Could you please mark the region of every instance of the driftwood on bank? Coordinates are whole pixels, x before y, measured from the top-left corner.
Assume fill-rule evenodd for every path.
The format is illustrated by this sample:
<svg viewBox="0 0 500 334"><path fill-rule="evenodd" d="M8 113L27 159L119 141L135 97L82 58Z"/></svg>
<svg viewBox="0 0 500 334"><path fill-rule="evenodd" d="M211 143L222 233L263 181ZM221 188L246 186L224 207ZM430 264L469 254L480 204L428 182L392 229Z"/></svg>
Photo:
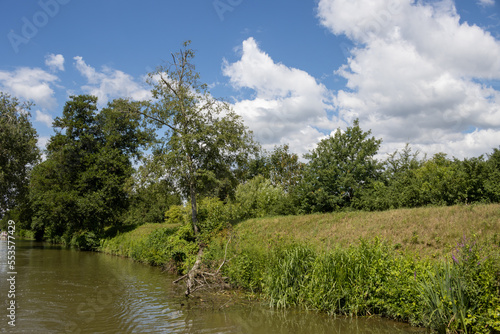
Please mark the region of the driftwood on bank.
<svg viewBox="0 0 500 334"><path fill-rule="evenodd" d="M187 297L196 291L201 289L205 289L217 287L219 288L224 287L228 284L225 283L226 277L221 277L220 271L226 262L227 250L231 238L231 236L226 244L224 258L222 262L216 271L202 270L202 259L203 255L204 247L200 245L196 260L193 266L188 273L173 281L174 284L176 284L183 280L186 280L186 287L185 296Z"/></svg>

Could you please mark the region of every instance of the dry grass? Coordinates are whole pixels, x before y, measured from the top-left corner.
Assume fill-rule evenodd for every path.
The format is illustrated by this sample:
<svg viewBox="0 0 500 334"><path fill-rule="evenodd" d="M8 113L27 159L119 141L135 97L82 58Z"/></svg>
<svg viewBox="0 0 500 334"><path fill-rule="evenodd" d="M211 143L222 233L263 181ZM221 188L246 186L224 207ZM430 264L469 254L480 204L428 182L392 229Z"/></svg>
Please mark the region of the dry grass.
<svg viewBox="0 0 500 334"><path fill-rule="evenodd" d="M244 242L250 242L260 246L271 246L275 240L286 241L303 241L321 250L327 250L338 245L343 246L358 242L360 238L369 239L377 237L394 244L397 248L423 256L437 257L449 253L463 236L474 237L481 241L498 245L500 240L500 204L490 204L488 205L478 205L442 207L430 207L392 210L381 212L347 212L254 219L243 222L236 226L236 230Z"/></svg>

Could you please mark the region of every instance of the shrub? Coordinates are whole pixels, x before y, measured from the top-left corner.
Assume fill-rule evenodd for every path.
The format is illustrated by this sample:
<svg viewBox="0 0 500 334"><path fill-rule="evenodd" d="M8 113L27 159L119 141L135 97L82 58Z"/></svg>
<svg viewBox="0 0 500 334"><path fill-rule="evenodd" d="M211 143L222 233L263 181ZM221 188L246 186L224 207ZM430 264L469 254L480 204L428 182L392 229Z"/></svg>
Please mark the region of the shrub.
<svg viewBox="0 0 500 334"><path fill-rule="evenodd" d="M239 217L243 219L248 218L261 217L282 214L287 214L287 202L289 201L288 197L279 185L273 186L270 180L266 179L262 176L258 175L244 184L241 184L237 187L235 196L237 205L239 205L240 213Z"/></svg>
<svg viewBox="0 0 500 334"><path fill-rule="evenodd" d="M226 226L230 221L234 220L234 214L231 209L229 204L224 204L220 199L216 198L203 198L198 204L198 217L199 221L198 226L202 234L212 234L216 233Z"/></svg>
<svg viewBox="0 0 500 334"><path fill-rule="evenodd" d="M168 262L171 257L169 250L169 246L171 237L177 230L177 228L159 228L154 230L140 243L138 245L132 253L132 258L138 261L156 266L160 266Z"/></svg>
<svg viewBox="0 0 500 334"><path fill-rule="evenodd" d="M70 244L71 246L76 247L81 250L87 251L91 251L95 250L99 247L100 243L99 239L94 232L90 231L79 231L75 233L74 233L71 239Z"/></svg>
<svg viewBox="0 0 500 334"><path fill-rule="evenodd" d="M189 220L189 213L187 208L183 206L179 205L172 205L165 213L165 222L169 223L170 224L179 224L181 225L187 223Z"/></svg>

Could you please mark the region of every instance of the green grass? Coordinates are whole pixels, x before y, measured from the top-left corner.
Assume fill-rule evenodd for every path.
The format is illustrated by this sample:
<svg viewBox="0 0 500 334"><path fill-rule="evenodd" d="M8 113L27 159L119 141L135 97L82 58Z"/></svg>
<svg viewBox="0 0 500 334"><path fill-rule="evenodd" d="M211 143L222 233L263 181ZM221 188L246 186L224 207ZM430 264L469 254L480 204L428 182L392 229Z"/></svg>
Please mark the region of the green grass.
<svg viewBox="0 0 500 334"><path fill-rule="evenodd" d="M353 316L377 314L427 327L441 333L493 333L500 330L500 204L402 209L379 212L350 212L250 219L222 231L210 239L204 253L204 269L217 269L224 260L223 274L233 285L254 293L260 293L273 307L286 307L296 305L333 314L344 314ZM180 273L185 273L195 259L197 247L189 225L161 224L147 224L102 241L100 250L107 253L129 257L145 263L172 266Z"/></svg>
<svg viewBox="0 0 500 334"><path fill-rule="evenodd" d="M146 241L153 231L160 229L173 229L178 227L178 224L172 224L164 223L162 224L145 224L135 228L135 229L122 233L118 233L114 236L101 240L101 244L99 251L109 254L114 255L132 258L135 249Z"/></svg>
<svg viewBox="0 0 500 334"><path fill-rule="evenodd" d="M430 328L439 333L492 333L500 329L500 204L403 209L380 212L348 212L253 219L242 222L234 227L234 235L225 272L234 284L253 291L260 291L273 307L283 307L296 305L333 314L343 314L352 316L377 314ZM219 242L211 251L221 257L223 244Z"/></svg>
<svg viewBox="0 0 500 334"><path fill-rule="evenodd" d="M401 209L378 212L338 212L334 213L252 219L242 222L235 227L235 233L241 237L242 242L257 245L262 248L272 247L273 243L287 241L303 242L316 249L322 251L332 249L339 245L345 247L354 243L358 243L360 239L370 239L377 237L388 242L403 251L430 257L436 257L447 255L456 244L464 235L477 238L478 241L500 245L500 204L456 206L446 207L429 207L409 209Z"/></svg>

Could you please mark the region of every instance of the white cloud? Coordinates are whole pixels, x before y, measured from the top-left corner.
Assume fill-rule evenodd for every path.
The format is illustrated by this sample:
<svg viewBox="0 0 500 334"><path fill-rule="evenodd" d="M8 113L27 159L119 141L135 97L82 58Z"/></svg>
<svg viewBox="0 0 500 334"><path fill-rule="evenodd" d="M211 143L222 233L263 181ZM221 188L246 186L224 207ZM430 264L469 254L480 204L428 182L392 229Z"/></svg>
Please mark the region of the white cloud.
<svg viewBox="0 0 500 334"><path fill-rule="evenodd" d="M53 120L51 116L50 115L39 110L36 110L35 113L35 120L44 124L48 127L52 127L52 124Z"/></svg>
<svg viewBox="0 0 500 334"><path fill-rule="evenodd" d="M144 84L141 84L135 81L133 77L121 71L112 69L108 67L103 67L101 72L86 64L81 56L74 57L76 69L87 79L88 84L81 87L84 92L98 97L99 104L103 105L115 98L130 98L134 100L145 100L151 98L150 90L146 89Z"/></svg>
<svg viewBox="0 0 500 334"><path fill-rule="evenodd" d="M64 59L63 55L59 54L55 55L56 54L50 54L46 56L45 61L45 65L49 67L53 72L60 71L64 71Z"/></svg>
<svg viewBox="0 0 500 334"><path fill-rule="evenodd" d="M38 138L37 145L39 148L43 150L47 148L46 147L51 137L49 136L39 136Z"/></svg>
<svg viewBox="0 0 500 334"><path fill-rule="evenodd" d="M231 64L224 60L223 73L229 77L231 85L236 89L249 88L255 92L255 96L251 99L244 99L234 103L235 111L244 117L246 123L256 136L257 140L263 144L264 148L272 149L274 145L289 143L292 151L302 154L313 148L320 138L324 137L322 130L330 131L338 125L327 117L327 110L331 109L331 95L324 85L317 82L314 78L304 71L294 68L290 68L282 64L274 62L269 55L260 50L254 38L249 38L242 43L241 59Z"/></svg>
<svg viewBox="0 0 500 334"><path fill-rule="evenodd" d="M485 7L489 6L493 6L495 5L495 1L493 0L479 0L478 3L481 6Z"/></svg>
<svg viewBox="0 0 500 334"><path fill-rule="evenodd" d="M44 161L45 161L47 157L44 151L46 148L50 140L50 136L39 136L37 141L37 145L40 150L42 151L41 160Z"/></svg>
<svg viewBox="0 0 500 334"><path fill-rule="evenodd" d="M34 68L22 67L12 71L0 71L0 90L9 93L14 96L24 100L31 100L38 106L45 108L50 108L56 105L55 93L52 87L59 79L58 77L39 68Z"/></svg>
<svg viewBox="0 0 500 334"><path fill-rule="evenodd" d="M347 80L346 88L337 92L334 103L343 119L360 118L362 129L372 129L375 136L384 140L382 151L389 152L407 142L430 154L441 151L457 157L474 156L489 152L500 144L490 139L500 132L500 93L487 85L478 83L500 78L500 42L489 33L474 25L461 23L452 0L443 0L430 3L405 0L321 0L318 4L318 16L322 24L335 34L344 34L355 43L347 62L335 72ZM472 134L469 129L476 129Z"/></svg>

